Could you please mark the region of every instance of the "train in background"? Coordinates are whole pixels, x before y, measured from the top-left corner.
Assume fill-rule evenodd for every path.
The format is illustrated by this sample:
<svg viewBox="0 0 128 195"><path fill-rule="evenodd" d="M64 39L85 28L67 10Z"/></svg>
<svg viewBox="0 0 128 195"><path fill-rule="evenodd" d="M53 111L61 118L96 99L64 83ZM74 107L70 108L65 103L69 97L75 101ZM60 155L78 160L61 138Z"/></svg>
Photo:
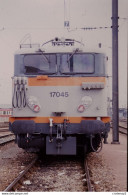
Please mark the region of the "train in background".
<svg viewBox="0 0 128 195"><path fill-rule="evenodd" d="M47 155L77 155L79 147L84 153L93 152L98 152L101 150L103 141L107 144L107 138L110 127L110 118L108 115L107 90L107 74L106 72L107 60L105 53L87 52L85 48L81 42L70 39L63 39L55 38L41 45L24 44L20 45L19 52L15 53L14 68L14 75L12 79L13 92L12 101L12 106L13 110L12 115L9 120L9 129L16 135L16 142L20 148L22 148L28 151L33 151L37 152L43 149Z"/></svg>
<svg viewBox="0 0 128 195"><path fill-rule="evenodd" d="M0 104L0 126L5 126L2 124L7 123L8 125L9 121L9 117L12 116L12 106L8 104Z"/></svg>

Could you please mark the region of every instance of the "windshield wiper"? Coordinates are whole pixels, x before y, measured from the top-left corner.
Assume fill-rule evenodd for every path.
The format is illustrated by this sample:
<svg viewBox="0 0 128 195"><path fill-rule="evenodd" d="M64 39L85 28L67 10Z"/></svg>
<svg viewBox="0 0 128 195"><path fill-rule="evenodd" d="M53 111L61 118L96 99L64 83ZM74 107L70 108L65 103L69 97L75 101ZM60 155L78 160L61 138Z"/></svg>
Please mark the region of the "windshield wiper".
<svg viewBox="0 0 128 195"><path fill-rule="evenodd" d="M41 49L37 49L39 50L35 51L41 53L47 63L48 62L50 65L50 61L46 56Z"/></svg>
<svg viewBox="0 0 128 195"><path fill-rule="evenodd" d="M47 72L43 70L40 70L39 68L31 66L25 66L26 70L26 72L31 72L29 73L34 72L32 73L36 72L37 72L37 73L41 71L42 72Z"/></svg>
<svg viewBox="0 0 128 195"><path fill-rule="evenodd" d="M79 51L78 47L71 55L67 61L68 64L73 55Z"/></svg>
<svg viewBox="0 0 128 195"><path fill-rule="evenodd" d="M42 55L46 61L50 64L50 60L45 56L46 55L42 53Z"/></svg>

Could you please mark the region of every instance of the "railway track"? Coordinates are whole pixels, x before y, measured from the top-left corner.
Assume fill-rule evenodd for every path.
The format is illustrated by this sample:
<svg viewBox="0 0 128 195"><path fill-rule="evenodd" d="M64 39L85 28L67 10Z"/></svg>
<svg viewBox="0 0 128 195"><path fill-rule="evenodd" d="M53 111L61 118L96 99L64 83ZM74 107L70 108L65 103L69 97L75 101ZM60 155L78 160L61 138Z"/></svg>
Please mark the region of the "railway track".
<svg viewBox="0 0 128 195"><path fill-rule="evenodd" d="M24 177L26 173L28 173L32 166L34 165L38 158L36 158L38 157L34 158L30 164L23 170L25 171L19 172L21 173L17 176L18 177L14 179L11 184L10 183L4 191L6 192L11 191L15 191L15 188L19 182L22 183L19 181L22 181L20 180L24 178L22 177Z"/></svg>
<svg viewBox="0 0 128 195"><path fill-rule="evenodd" d="M0 127L0 132L5 132L9 131L9 128L7 127Z"/></svg>
<svg viewBox="0 0 128 195"><path fill-rule="evenodd" d="M127 135L127 127L126 127L119 125L119 132L123 134Z"/></svg>
<svg viewBox="0 0 128 195"><path fill-rule="evenodd" d="M87 186L88 192L92 192L93 190L93 188L91 182L89 171L87 160L85 158L84 163L84 167L86 176Z"/></svg>
<svg viewBox="0 0 128 195"><path fill-rule="evenodd" d="M15 135L12 133L8 133L10 134L2 135L0 137L0 145L2 145L10 142L15 140Z"/></svg>
<svg viewBox="0 0 128 195"><path fill-rule="evenodd" d="M125 127L121 125L119 125L119 133L127 135L127 127ZM111 124L111 129L112 127L112 122Z"/></svg>
<svg viewBox="0 0 128 195"><path fill-rule="evenodd" d="M93 191L89 175L89 171L87 163L87 160L84 160L84 164L83 162L80 158L72 157L53 157L49 156L42 160L36 157L19 175L4 191L6 192L9 191ZM29 173L29 180L28 177L28 171ZM33 170L32 169L31 171L32 167L34 167Z"/></svg>

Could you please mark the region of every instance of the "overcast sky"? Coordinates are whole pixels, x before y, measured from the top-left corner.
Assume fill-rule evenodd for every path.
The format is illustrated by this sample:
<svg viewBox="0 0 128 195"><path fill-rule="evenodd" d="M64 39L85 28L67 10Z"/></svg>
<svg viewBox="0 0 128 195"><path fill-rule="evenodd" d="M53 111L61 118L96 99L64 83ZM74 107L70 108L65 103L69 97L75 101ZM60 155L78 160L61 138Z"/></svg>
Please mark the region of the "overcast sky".
<svg viewBox="0 0 128 195"><path fill-rule="evenodd" d="M112 0L54 0L50 1L46 0L0 0L0 104L6 104L11 103L11 95L12 88L11 77L13 76L14 56L15 51L19 48L19 43L23 41L27 34L27 36L31 37L31 42L36 43L42 43L55 37L73 38L80 41L84 42L86 47L94 50L98 49L98 43L102 43L102 47L100 51L104 51L108 56L108 75L111 76L112 74L112 64L111 60L112 46L111 42L112 38L112 33L111 28L112 23L111 19L112 13L111 9L112 5ZM128 20L124 18L128 18L128 0L119 0L119 101L120 107L126 106L127 102L127 56ZM70 24L70 28L68 31L64 26L64 20L69 20ZM85 27L97 27L97 30L81 30ZM109 81L110 87L109 86L110 95L111 97L111 77L110 77ZM100 30L99 27L104 27ZM25 41L29 41L29 39Z"/></svg>

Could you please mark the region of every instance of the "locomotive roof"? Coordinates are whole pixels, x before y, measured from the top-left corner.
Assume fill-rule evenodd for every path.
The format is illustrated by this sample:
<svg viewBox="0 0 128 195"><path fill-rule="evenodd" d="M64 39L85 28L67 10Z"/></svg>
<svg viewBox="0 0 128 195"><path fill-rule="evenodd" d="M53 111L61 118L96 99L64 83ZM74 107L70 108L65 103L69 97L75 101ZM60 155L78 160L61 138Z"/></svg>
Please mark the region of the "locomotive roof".
<svg viewBox="0 0 128 195"><path fill-rule="evenodd" d="M46 53L71 53L77 50L77 53L103 53L96 50L81 48L82 47L78 48L74 47L75 48L64 48L66 47L58 48L45 48L41 47L43 48L23 48L19 49L16 53L15 51L15 54L40 54L41 52Z"/></svg>
<svg viewBox="0 0 128 195"><path fill-rule="evenodd" d="M97 49L92 51L92 49L89 49L82 43L73 39L60 39L56 38L46 42L40 46L40 44L22 44L21 43L20 48L15 54L40 54L41 52L46 53L71 53L77 51L77 53L82 53L82 52L86 53L101 53L101 51L99 52L99 50Z"/></svg>

